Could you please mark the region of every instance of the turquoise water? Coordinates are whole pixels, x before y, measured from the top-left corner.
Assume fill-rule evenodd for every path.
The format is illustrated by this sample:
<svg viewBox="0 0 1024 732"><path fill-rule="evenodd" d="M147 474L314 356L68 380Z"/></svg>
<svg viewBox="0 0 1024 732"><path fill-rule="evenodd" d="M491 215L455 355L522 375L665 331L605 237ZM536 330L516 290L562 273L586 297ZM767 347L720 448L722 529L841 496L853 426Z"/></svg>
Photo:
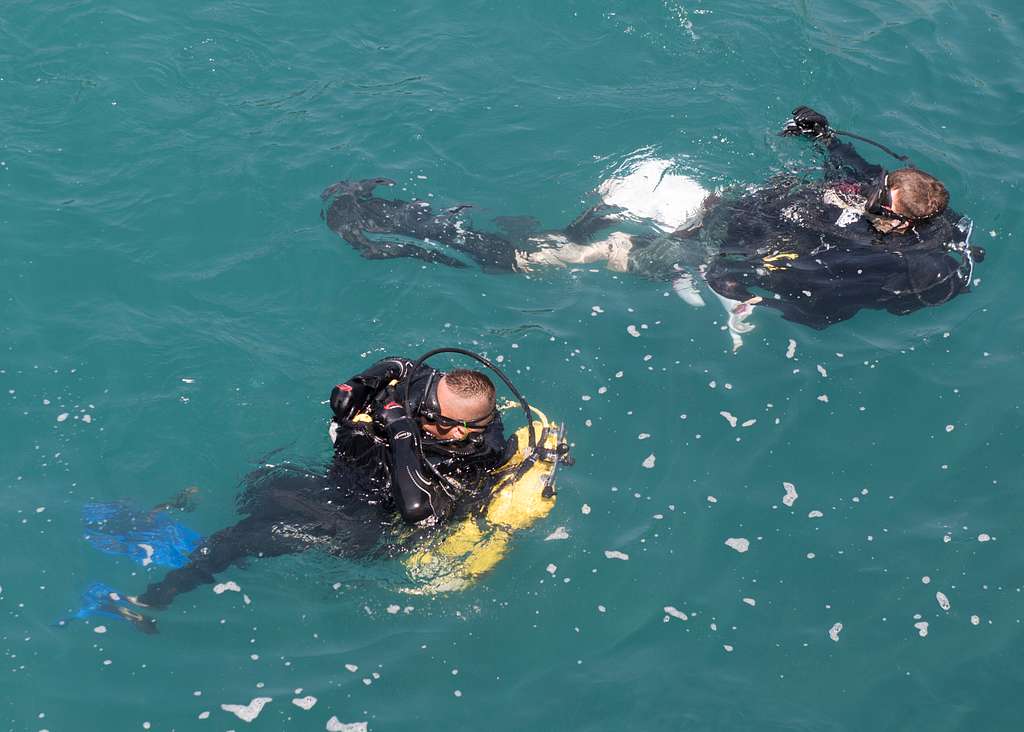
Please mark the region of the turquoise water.
<svg viewBox="0 0 1024 732"><path fill-rule="evenodd" d="M1016 3L854 3L227 3L7 3L0 19L0 311L2 412L0 571L1 723L10 730L324 729L331 717L371 729L801 730L1017 728L1021 682L1020 442L1024 308L1015 294L1021 254L1022 15ZM819 333L761 311L743 349L733 356L717 308L691 309L659 284L584 268L524 278L360 258L319 220L319 191L338 179L385 175L440 207L471 202L477 224L502 215L533 215L546 227L562 227L588 202L588 193L631 154L669 159L710 186L752 182L816 160L808 144L772 135L798 103L815 105L839 127L880 139L944 180L988 253L973 293L903 318L872 311ZM89 499L153 505L194 484L201 504L186 520L206 534L232 522L238 481L267 456L312 464L328 459L325 400L332 385L388 352L412 356L442 344L475 348L502 361L529 399L569 424L578 464L560 475L560 499L550 518L518 537L507 560L469 591L433 598L400 594L401 567L304 555L257 561L225 573L243 592L194 591L160 615L156 637L102 619L54 628L96 579L130 592L145 586L147 571L90 549L82 539L81 508ZM220 708L272 698L251 726ZM791 508L782 503L786 481L800 494ZM318 700L308 712L290 701L309 694ZM727 538L747 538L749 552L730 550ZM544 541L559 526L569 539Z"/></svg>

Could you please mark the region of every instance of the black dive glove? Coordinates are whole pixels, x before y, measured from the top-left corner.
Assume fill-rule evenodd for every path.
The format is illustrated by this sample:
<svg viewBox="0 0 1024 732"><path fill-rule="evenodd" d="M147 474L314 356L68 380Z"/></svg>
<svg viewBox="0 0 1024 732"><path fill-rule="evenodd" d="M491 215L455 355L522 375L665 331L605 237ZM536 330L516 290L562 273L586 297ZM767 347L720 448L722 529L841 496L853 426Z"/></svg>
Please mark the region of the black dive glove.
<svg viewBox="0 0 1024 732"><path fill-rule="evenodd" d="M373 394L373 388L357 382L346 382L335 386L331 393L330 404L336 420L342 422L350 420L357 414L363 410Z"/></svg>
<svg viewBox="0 0 1024 732"><path fill-rule="evenodd" d="M418 433L418 427L415 421L407 414L404 406L398 402L393 400L384 404L376 416L381 427L389 440L396 440L413 439Z"/></svg>
<svg viewBox="0 0 1024 732"><path fill-rule="evenodd" d="M811 108L806 106L800 106L792 111L792 117L784 126L779 135L784 136L804 136L816 139L827 139L833 135L827 118Z"/></svg>

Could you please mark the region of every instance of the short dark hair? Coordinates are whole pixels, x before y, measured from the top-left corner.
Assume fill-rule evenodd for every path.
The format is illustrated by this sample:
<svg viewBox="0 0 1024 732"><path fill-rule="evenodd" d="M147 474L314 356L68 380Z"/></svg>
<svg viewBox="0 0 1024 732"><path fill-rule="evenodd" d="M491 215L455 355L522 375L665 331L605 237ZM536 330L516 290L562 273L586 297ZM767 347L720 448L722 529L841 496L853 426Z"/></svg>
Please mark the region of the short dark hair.
<svg viewBox="0 0 1024 732"><path fill-rule="evenodd" d="M445 382L452 391L461 397L469 398L486 399L492 406L495 402L496 392L494 385L487 375L479 371L464 369L455 369L445 374Z"/></svg>
<svg viewBox="0 0 1024 732"><path fill-rule="evenodd" d="M888 177L889 188L898 188L900 192L900 205L906 215L914 219L925 219L937 215L946 209L950 196L944 185L932 175L918 169L910 167L891 172Z"/></svg>

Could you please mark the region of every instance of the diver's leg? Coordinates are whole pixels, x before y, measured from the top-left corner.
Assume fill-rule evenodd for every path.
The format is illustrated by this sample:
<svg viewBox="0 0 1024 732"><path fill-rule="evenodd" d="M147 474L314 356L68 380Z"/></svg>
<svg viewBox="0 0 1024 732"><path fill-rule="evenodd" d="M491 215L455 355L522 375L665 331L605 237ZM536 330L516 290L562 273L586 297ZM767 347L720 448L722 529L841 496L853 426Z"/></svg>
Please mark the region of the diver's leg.
<svg viewBox="0 0 1024 732"><path fill-rule="evenodd" d="M535 266L567 267L571 265L588 264L605 261L609 270L617 272L624 272L628 270L629 254L633 247L633 237L622 232L613 232L607 239L589 244L580 244L569 241L561 235L548 235L530 240L538 247L535 251L527 253L517 253L517 263L520 269L528 270Z"/></svg>
<svg viewBox="0 0 1024 732"><path fill-rule="evenodd" d="M274 522L264 517L250 516L236 524L216 533L193 553L188 564L183 567L169 571L161 581L150 584L144 592L132 601L143 607L166 608L178 594L190 591L203 584L213 584L216 575L246 557L252 556L269 557L299 551L302 547L274 533Z"/></svg>

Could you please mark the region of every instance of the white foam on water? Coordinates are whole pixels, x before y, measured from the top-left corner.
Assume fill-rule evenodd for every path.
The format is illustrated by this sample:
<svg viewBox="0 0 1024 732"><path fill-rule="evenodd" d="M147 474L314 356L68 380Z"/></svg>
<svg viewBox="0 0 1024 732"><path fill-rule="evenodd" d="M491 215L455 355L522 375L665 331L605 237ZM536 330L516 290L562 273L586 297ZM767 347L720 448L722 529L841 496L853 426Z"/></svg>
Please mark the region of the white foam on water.
<svg viewBox="0 0 1024 732"><path fill-rule="evenodd" d="M641 466L647 469L652 469L655 465L656 457L652 452L648 457L644 459Z"/></svg>
<svg viewBox="0 0 1024 732"><path fill-rule="evenodd" d="M684 612L679 610L673 606L666 606L662 609L666 615L676 618L683 621L688 621L688 615Z"/></svg>
<svg viewBox="0 0 1024 732"><path fill-rule="evenodd" d="M783 504L790 508L794 504L798 497L798 494L793 483L783 482L783 486L785 491L785 495L782 499Z"/></svg>
<svg viewBox="0 0 1024 732"><path fill-rule="evenodd" d="M228 704L221 704L221 709L225 711L233 714L245 722L250 722L257 718L266 704L271 702L273 698L267 697L258 697L251 700L248 705Z"/></svg>
<svg viewBox="0 0 1024 732"><path fill-rule="evenodd" d="M819 363L816 367L818 372L823 378L827 378L828 374L827 370L822 366Z"/></svg>
<svg viewBox="0 0 1024 732"><path fill-rule="evenodd" d="M152 558L154 554L154 549L150 544L141 543L136 545L145 552L145 556L141 561L142 566L147 566L152 563Z"/></svg>
<svg viewBox="0 0 1024 732"><path fill-rule="evenodd" d="M742 597L742 602L752 607L757 605L756 604L756 600L754 598L747 597L743 598Z"/></svg>
<svg viewBox="0 0 1024 732"><path fill-rule="evenodd" d="M919 637L927 637L928 633L929 623L926 621L919 621L914 624L914 626L918 631Z"/></svg>
<svg viewBox="0 0 1024 732"><path fill-rule="evenodd" d="M349 664L345 664L345 669L350 672L354 673L358 671L358 666L354 664L348 663Z"/></svg>
<svg viewBox="0 0 1024 732"><path fill-rule="evenodd" d="M749 540L745 538L727 538L724 543L731 548L740 553L746 553L749 549Z"/></svg>
<svg viewBox="0 0 1024 732"><path fill-rule="evenodd" d="M819 518L823 517L823 513L819 510L813 510L808 513L808 518Z"/></svg>
<svg viewBox="0 0 1024 732"><path fill-rule="evenodd" d="M584 503L581 507L581 512L583 515L587 515L591 513L591 508L588 504Z"/></svg>
<svg viewBox="0 0 1024 732"><path fill-rule="evenodd" d="M640 337L640 333L636 327L636 326L631 324L627 328L627 333L633 337Z"/></svg>
<svg viewBox="0 0 1024 732"><path fill-rule="evenodd" d="M216 584L213 588L213 592L216 594L223 594L225 591L240 592L241 590L240 586L234 581L228 581L226 582Z"/></svg>
<svg viewBox="0 0 1024 732"><path fill-rule="evenodd" d="M987 542L991 540L991 536L986 533L982 533L978 535L977 540L980 542Z"/></svg>
<svg viewBox="0 0 1024 732"><path fill-rule="evenodd" d="M785 354L787 359L793 359L795 355L797 346L797 342L793 339L789 339L786 354Z"/></svg>
<svg viewBox="0 0 1024 732"><path fill-rule="evenodd" d="M614 559L621 560L625 561L629 559L629 555L620 551L614 550L605 550L604 553L605 557L609 559Z"/></svg>
<svg viewBox="0 0 1024 732"><path fill-rule="evenodd" d="M828 633L830 638L835 642L839 641L840 634L843 629L843 624L838 622L829 629Z"/></svg>
<svg viewBox="0 0 1024 732"><path fill-rule="evenodd" d="M822 394L817 397L817 400L823 402L823 403L827 403L829 402L829 398L827 394Z"/></svg>
<svg viewBox="0 0 1024 732"><path fill-rule="evenodd" d="M970 620L971 624L976 626L980 624L980 617L977 615L971 615Z"/></svg>
<svg viewBox="0 0 1024 732"><path fill-rule="evenodd" d="M549 575L554 575L557 571L557 565L553 564L554 563L549 563L546 568L547 573L551 574Z"/></svg>
<svg viewBox="0 0 1024 732"><path fill-rule="evenodd" d="M313 696L304 696L304 697L292 699L292 703L296 706L307 711L311 709L317 702L317 698Z"/></svg>
<svg viewBox="0 0 1024 732"><path fill-rule="evenodd" d="M738 419L728 411L721 411L719 414L729 423L730 427L735 428L738 421Z"/></svg>
<svg viewBox="0 0 1024 732"><path fill-rule="evenodd" d="M936 600L942 610L946 611L950 610L951 606L947 596L940 591L935 593Z"/></svg>
<svg viewBox="0 0 1024 732"><path fill-rule="evenodd" d="M360 722L346 723L339 721L338 716L333 716L326 722L326 728L327 732L368 732L368 727L367 722Z"/></svg>
<svg viewBox="0 0 1024 732"><path fill-rule="evenodd" d="M564 526L558 526L552 533L545 537L545 541L565 540L569 538L569 533Z"/></svg>

